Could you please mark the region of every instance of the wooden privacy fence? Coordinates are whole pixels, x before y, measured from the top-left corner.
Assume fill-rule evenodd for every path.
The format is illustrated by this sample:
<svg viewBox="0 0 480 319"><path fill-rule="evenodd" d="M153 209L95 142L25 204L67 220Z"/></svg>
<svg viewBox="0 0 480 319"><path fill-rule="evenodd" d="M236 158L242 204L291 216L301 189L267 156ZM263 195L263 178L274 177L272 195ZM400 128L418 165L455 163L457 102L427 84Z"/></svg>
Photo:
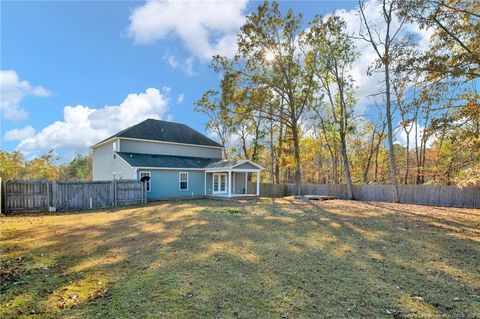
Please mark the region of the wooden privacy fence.
<svg viewBox="0 0 480 319"><path fill-rule="evenodd" d="M104 208L137 204L146 202L146 194L142 182L135 180L99 181L90 182L74 181L48 181L44 180L26 181L8 181L2 184L2 207L6 212L29 211L57 211L82 210Z"/></svg>
<svg viewBox="0 0 480 319"><path fill-rule="evenodd" d="M476 208L480 208L480 187L471 187L459 188L455 186L435 185L399 185L400 201L402 203L460 207ZM392 202L393 198L391 185L354 185L353 193L356 200L369 201ZM346 185L320 184L302 184L302 194L307 195L319 195L334 196L341 199L347 199L347 194ZM269 197L277 197L290 196L295 194L295 184L270 184L262 183L260 186L260 196Z"/></svg>

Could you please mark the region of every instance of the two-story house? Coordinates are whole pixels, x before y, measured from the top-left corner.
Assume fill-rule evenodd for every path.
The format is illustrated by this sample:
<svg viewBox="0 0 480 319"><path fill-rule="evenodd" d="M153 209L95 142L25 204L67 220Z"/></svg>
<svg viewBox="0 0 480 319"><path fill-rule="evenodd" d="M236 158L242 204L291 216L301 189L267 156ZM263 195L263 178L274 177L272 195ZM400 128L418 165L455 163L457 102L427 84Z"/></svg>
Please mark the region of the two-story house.
<svg viewBox="0 0 480 319"><path fill-rule="evenodd" d="M174 198L192 198L215 197L227 198L234 197L259 196L260 171L264 168L250 160L222 160L223 146L184 124L151 119L147 119L116 134L92 146L93 160L93 180L140 179L145 176L151 177L145 184L148 200ZM257 187L248 187L249 174L256 174Z"/></svg>

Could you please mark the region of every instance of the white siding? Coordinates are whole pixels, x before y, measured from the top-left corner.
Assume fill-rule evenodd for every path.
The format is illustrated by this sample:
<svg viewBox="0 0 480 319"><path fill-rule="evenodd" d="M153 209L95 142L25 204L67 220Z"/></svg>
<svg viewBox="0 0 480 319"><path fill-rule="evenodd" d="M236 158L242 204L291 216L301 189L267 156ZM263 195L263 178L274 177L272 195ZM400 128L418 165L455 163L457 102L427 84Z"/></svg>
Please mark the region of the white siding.
<svg viewBox="0 0 480 319"><path fill-rule="evenodd" d="M112 180L113 155L113 141L103 145L93 148L93 168L92 177L94 181L108 180Z"/></svg>
<svg viewBox="0 0 480 319"><path fill-rule="evenodd" d="M136 169L132 167L124 160L118 155L116 155L114 160L113 163L113 171L116 172L116 179L135 179L137 178L136 173Z"/></svg>

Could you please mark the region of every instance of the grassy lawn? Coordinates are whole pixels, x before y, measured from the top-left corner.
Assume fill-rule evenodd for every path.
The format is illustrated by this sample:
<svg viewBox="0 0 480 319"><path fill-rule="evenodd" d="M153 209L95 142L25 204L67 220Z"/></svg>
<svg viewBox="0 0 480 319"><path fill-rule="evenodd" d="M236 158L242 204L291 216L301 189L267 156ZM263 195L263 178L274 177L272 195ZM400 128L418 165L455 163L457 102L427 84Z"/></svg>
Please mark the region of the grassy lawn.
<svg viewBox="0 0 480 319"><path fill-rule="evenodd" d="M357 202L335 200L323 202L261 199L256 201L227 202L204 200L154 203L147 206L122 210L0 217L2 259L0 296L1 318L270 318L369 317L480 317L480 210Z"/></svg>

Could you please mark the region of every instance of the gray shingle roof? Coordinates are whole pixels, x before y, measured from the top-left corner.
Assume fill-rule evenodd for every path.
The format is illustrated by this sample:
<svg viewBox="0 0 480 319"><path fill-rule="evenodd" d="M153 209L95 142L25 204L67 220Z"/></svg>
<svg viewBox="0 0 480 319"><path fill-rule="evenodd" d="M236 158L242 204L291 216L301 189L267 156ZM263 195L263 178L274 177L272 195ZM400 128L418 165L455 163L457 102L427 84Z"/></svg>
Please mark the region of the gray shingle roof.
<svg viewBox="0 0 480 319"><path fill-rule="evenodd" d="M141 122L115 134L104 140L96 144L96 145L115 137L119 137L143 139L178 143L198 145L219 147L223 147L222 145L216 142L195 130L184 124L151 119L147 119Z"/></svg>
<svg viewBox="0 0 480 319"><path fill-rule="evenodd" d="M230 168L241 164L245 162L244 160L223 160L221 161L213 162L207 165L206 168Z"/></svg>
<svg viewBox="0 0 480 319"><path fill-rule="evenodd" d="M211 163L219 162L221 160L217 158L208 158L190 157L178 156L166 155L146 154L122 152L115 153L123 159L133 167L153 167L176 168L203 168L207 167Z"/></svg>

